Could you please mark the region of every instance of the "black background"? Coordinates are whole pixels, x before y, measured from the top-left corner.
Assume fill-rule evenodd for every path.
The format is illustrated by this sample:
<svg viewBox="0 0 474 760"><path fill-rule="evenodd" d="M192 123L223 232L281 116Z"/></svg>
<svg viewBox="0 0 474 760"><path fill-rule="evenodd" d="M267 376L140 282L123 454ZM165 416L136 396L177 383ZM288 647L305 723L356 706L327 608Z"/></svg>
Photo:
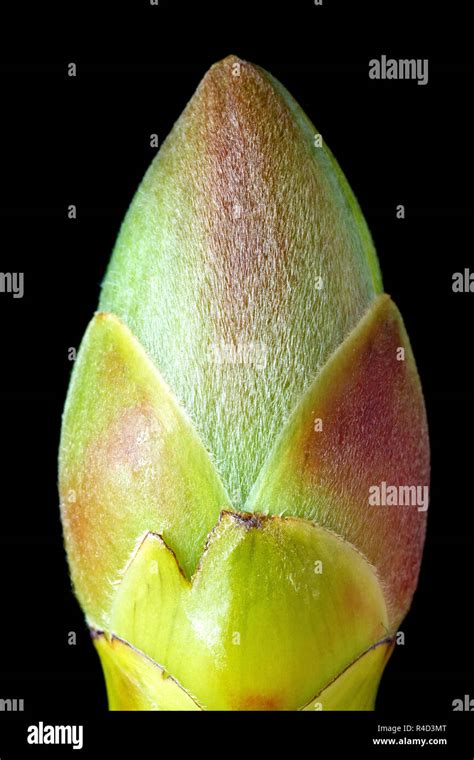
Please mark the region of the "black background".
<svg viewBox="0 0 474 760"><path fill-rule="evenodd" d="M442 722L453 721L452 700L474 692L474 660L471 622L474 536L472 442L474 415L472 321L474 293L452 293L452 274L472 266L473 178L472 52L463 38L470 28L459 4L404 3L386 4L325 2L321 8L311 2L243 4L175 3L162 0L157 8L143 2L64 8L47 16L45 9L27 9L28 40L15 20L3 26L1 34L19 41L0 68L1 102L0 271L25 273L24 299L0 293L1 368L0 381L1 466L0 477L0 697L24 697L28 720L78 719L87 713L108 720L101 668L70 587L59 522L56 466L61 413L72 365L68 360L68 347L77 347L98 300L100 284L125 210L155 152L148 144L151 132L164 139L210 64L231 53L260 64L283 82L319 129L338 160L360 202L377 247L386 289L400 306L412 343L425 392L432 447L432 482L427 541L419 586L412 609L401 627L407 640L390 659L378 696L378 719L426 717ZM429 85L420 87L413 81L370 81L367 61L382 54L397 58L429 58ZM77 204L78 220L67 220L67 205ZM67 62L77 63L78 77L67 77ZM394 209L404 203L407 218L397 221ZM77 646L68 646L68 632L77 632ZM458 756L472 757L473 744Z"/></svg>

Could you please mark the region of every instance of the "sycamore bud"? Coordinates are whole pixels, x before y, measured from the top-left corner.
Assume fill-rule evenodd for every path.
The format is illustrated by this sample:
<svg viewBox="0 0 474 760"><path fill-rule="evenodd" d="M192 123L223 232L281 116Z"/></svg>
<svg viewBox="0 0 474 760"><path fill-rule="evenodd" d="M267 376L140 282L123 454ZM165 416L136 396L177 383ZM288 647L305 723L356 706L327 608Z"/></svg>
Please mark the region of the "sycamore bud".
<svg viewBox="0 0 474 760"><path fill-rule="evenodd" d="M111 709L370 709L399 624L408 609L416 585L425 532L429 459L426 416L416 367L400 314L383 290L375 251L361 211L338 165L313 126L281 84L257 67L230 56L210 69L150 167L126 215L102 289L100 308L87 329L73 373L64 415L60 457L61 512L72 579L103 664Z"/></svg>

